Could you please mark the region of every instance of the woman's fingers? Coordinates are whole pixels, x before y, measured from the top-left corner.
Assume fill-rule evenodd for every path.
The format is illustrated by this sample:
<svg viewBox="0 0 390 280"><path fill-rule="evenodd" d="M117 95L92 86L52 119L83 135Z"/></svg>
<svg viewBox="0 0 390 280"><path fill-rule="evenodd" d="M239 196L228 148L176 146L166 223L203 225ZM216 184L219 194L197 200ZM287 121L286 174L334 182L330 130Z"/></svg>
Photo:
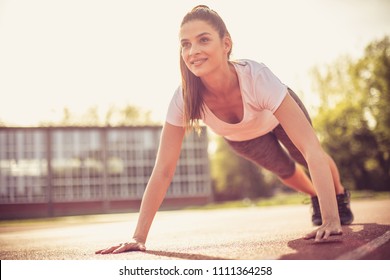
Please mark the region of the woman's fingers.
<svg viewBox="0 0 390 280"><path fill-rule="evenodd" d="M114 254L120 253L128 251L133 251L137 250L137 246L136 245L138 244L134 243L123 243L123 244L112 252Z"/></svg>
<svg viewBox="0 0 390 280"><path fill-rule="evenodd" d="M313 231L308 234L303 238L305 239L311 239L315 237L317 232L317 230L316 230L314 231Z"/></svg>
<svg viewBox="0 0 390 280"><path fill-rule="evenodd" d="M325 235L326 230L322 230L321 227L317 232L315 237L315 241L317 242L322 240Z"/></svg>
<svg viewBox="0 0 390 280"><path fill-rule="evenodd" d="M146 246L144 244L140 243L138 243L139 247L140 252L141 251L145 251L146 250Z"/></svg>
<svg viewBox="0 0 390 280"><path fill-rule="evenodd" d="M124 252L129 251L145 251L146 249L145 245L141 243L135 242L125 242L127 243L122 243L118 245L114 246L104 249L96 251L95 254L108 254L112 253L115 254Z"/></svg>
<svg viewBox="0 0 390 280"><path fill-rule="evenodd" d="M325 230L323 237L323 240L327 240L330 236L331 234L332 236L332 232L329 230Z"/></svg>
<svg viewBox="0 0 390 280"><path fill-rule="evenodd" d="M128 250L128 245L125 243L122 244L114 250L111 252L114 254L120 253L124 252Z"/></svg>
<svg viewBox="0 0 390 280"><path fill-rule="evenodd" d="M111 253L119 247L121 246L119 245L115 246L109 247L108 248L100 250L95 252L97 254L107 254Z"/></svg>
<svg viewBox="0 0 390 280"><path fill-rule="evenodd" d="M342 230L339 228L335 229L331 229L326 226L323 226L311 232L304 237L304 239L310 239L314 238L316 243L324 240L326 240L332 235L340 235L342 234Z"/></svg>

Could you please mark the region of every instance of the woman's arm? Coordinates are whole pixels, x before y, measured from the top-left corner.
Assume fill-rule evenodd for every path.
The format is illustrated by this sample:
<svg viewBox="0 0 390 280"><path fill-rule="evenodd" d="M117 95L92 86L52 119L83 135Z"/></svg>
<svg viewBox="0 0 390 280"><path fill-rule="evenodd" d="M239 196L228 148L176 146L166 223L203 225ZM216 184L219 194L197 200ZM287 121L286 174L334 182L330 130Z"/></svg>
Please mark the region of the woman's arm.
<svg viewBox="0 0 390 280"><path fill-rule="evenodd" d="M165 122L163 129L156 161L151 177L148 183L142 200L138 222L133 238L141 242L145 243L153 219L164 198L168 188L173 178L175 171L177 162L179 158L183 139L185 131L184 128L175 126Z"/></svg>
<svg viewBox="0 0 390 280"><path fill-rule="evenodd" d="M155 165L143 196L137 225L132 241L124 243L105 249L97 251L96 253L119 253L127 251L140 250L145 250L145 244L149 230L155 215L163 200L174 175L177 162L179 158L182 144L185 132L184 128L165 123L162 132Z"/></svg>
<svg viewBox="0 0 390 280"><path fill-rule="evenodd" d="M307 162L310 174L319 199L323 223L321 227L306 236L307 238L314 237L317 242L323 239L327 239L331 234L341 234L341 227L338 212L335 189L328 160L312 127L302 111L291 96L288 93L274 114L291 140L300 151Z"/></svg>

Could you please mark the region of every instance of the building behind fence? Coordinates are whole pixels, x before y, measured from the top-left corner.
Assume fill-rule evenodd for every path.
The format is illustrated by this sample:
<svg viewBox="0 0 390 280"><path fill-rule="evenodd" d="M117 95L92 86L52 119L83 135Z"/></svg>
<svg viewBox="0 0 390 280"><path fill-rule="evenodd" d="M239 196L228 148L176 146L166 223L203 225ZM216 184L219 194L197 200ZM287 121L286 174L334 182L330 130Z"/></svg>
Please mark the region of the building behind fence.
<svg viewBox="0 0 390 280"><path fill-rule="evenodd" d="M138 210L143 193L152 171L155 161L161 131L161 127L61 127L39 128L0 128L0 218L36 217L93 213L105 213L119 211ZM166 196L163 207L181 206L191 204L203 204L210 201L212 194L207 145L207 135L205 129L201 135L189 134L185 138L174 178Z"/></svg>

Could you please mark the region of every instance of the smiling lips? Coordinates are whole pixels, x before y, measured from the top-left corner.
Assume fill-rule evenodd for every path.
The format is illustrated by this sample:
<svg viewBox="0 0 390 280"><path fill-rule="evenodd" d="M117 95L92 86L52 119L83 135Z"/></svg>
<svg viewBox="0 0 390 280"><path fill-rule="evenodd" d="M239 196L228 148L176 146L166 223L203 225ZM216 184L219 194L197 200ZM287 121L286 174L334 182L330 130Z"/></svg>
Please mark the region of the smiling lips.
<svg viewBox="0 0 390 280"><path fill-rule="evenodd" d="M198 66L204 63L207 59L208 58L205 58L201 59L197 59L193 60L189 63L191 63L191 65Z"/></svg>

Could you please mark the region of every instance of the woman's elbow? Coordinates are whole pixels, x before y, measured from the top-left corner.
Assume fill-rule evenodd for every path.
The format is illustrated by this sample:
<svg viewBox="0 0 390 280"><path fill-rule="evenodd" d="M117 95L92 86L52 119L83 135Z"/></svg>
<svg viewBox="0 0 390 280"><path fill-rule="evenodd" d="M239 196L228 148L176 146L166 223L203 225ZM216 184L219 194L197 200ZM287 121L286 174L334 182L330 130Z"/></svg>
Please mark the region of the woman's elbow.
<svg viewBox="0 0 390 280"><path fill-rule="evenodd" d="M308 165L312 165L314 163L319 163L326 162L327 160L327 158L326 153L322 147L319 143L316 144L306 148L303 154Z"/></svg>
<svg viewBox="0 0 390 280"><path fill-rule="evenodd" d="M175 166L166 166L160 167L162 166L156 166L156 167L153 171L152 176L154 176L158 178L158 180L167 181L171 182L173 179L175 172Z"/></svg>

